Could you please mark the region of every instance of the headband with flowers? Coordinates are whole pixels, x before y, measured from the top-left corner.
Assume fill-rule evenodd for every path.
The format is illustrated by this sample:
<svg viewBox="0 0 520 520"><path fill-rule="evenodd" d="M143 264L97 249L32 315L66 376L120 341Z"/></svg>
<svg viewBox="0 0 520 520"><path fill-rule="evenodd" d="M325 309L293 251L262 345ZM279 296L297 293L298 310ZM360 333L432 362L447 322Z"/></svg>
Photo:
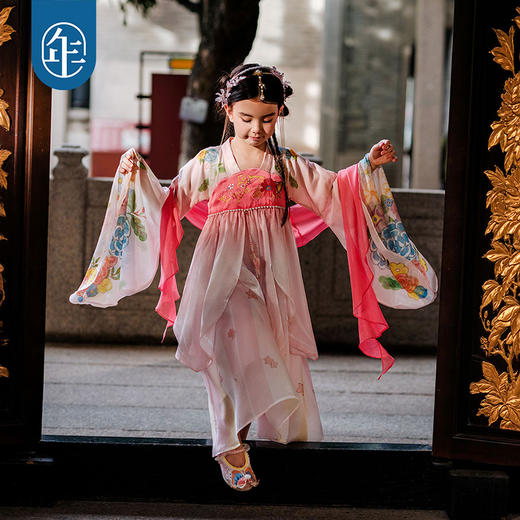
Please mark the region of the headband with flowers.
<svg viewBox="0 0 520 520"><path fill-rule="evenodd" d="M262 102L264 99L264 89L265 87L262 81L262 74L268 74L273 75L279 79L282 84L283 89L284 101L285 103L286 92L286 88L291 84L284 79L284 74L275 67L269 67L270 70L266 71L261 70L258 66L253 66L241 71L236 75L231 77L226 83L226 88L219 91L216 96L216 102L223 107L228 104L228 100L231 90L239 84L243 80L250 76L244 74L250 71L254 71L254 75L258 76L259 88L259 97Z"/></svg>

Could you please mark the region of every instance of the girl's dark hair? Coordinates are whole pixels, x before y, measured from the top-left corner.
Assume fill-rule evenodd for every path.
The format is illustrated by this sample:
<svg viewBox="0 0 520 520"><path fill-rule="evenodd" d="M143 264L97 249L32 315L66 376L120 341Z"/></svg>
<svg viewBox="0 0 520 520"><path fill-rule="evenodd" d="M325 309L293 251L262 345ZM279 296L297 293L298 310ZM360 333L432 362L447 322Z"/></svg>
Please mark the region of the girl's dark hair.
<svg viewBox="0 0 520 520"><path fill-rule="evenodd" d="M290 113L284 101L294 92L288 84L284 86L280 78L273 74L273 68L252 63L241 65L233 69L230 74L224 74L220 79L217 88L217 92L221 89L226 90L226 84L229 79L243 75L245 77L231 88L227 102L229 106L238 101L260 98L259 79L254 73L258 71L262 71L261 80L264 86L263 93L263 103L276 103L279 109L282 108L280 116L285 117ZM275 133L267 143L275 161L276 166L282 178L283 189L286 203L281 225L283 226L288 219L289 201L287 189L287 173L282 154ZM222 140L234 134L233 124L227 121ZM217 109L224 113L222 105L217 105Z"/></svg>

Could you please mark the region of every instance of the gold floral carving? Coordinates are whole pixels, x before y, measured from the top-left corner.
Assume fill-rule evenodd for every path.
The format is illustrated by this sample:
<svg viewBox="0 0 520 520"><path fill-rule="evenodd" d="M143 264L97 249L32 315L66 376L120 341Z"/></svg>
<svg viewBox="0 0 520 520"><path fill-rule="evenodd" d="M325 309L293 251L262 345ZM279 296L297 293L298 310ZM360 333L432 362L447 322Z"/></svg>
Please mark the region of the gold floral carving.
<svg viewBox="0 0 520 520"><path fill-rule="evenodd" d="M3 168L3 164L7 158L11 155L10 151L4 149L0 149L0 188L7 189L7 172ZM5 217L6 215L4 205L0 201L0 217ZM7 240L4 236L0 234L0 240Z"/></svg>
<svg viewBox="0 0 520 520"><path fill-rule="evenodd" d="M7 174L3 169L3 164L7 158L11 155L11 152L7 150L0 149L0 188L7 189Z"/></svg>
<svg viewBox="0 0 520 520"><path fill-rule="evenodd" d="M480 342L486 356L496 363L482 361L483 380L470 383L470 394L484 394L477 415L488 417L488 426L498 421L499 428L520 431L520 374L518 364L520 357L520 72L516 73L514 40L516 30L513 24L508 33L494 28L499 45L491 50L494 61L511 74L505 83L501 97L502 101L498 113L499 119L491 124L492 131L488 143L488 149L498 144L505 155L503 170L497 166L484 172L491 182L492 188L487 194L486 205L492 213L485 233L491 235L491 249L483 256L494 264L494 278L483 283L483 294L480 310L480 317L486 335L482 336ZM518 15L512 20L520 29L520 8L516 8Z"/></svg>
<svg viewBox="0 0 520 520"><path fill-rule="evenodd" d="M0 126L4 128L5 130L9 131L10 129L10 121L9 116L7 112L7 110L9 106L7 102L1 99L2 96L4 92L0 87Z"/></svg>
<svg viewBox="0 0 520 520"><path fill-rule="evenodd" d="M2 305L5 299L4 283L3 278L1 275L4 269L2 265L0 263L0 306Z"/></svg>
<svg viewBox="0 0 520 520"><path fill-rule="evenodd" d="M15 32L13 28L5 23L6 22L12 9L15 7L13 6L4 8L0 12L0 46L7 41L11 40L11 33Z"/></svg>
<svg viewBox="0 0 520 520"><path fill-rule="evenodd" d="M14 6L3 8L0 12L0 46L12 39L10 35L16 31L6 23L9 16ZM9 132L11 128L9 116L7 112L9 105L5 100L1 99L5 91L0 87L0 126ZM0 189L7 190L8 185L7 180L7 173L3 168L3 164L7 158L11 155L11 151L0 149ZM4 266L0 263L0 307L4 303L6 298L4 286ZM0 378L9 378L9 372L7 368L0 365ZM0 201L0 217L6 217L5 206ZM7 338L0 338L0 346L6 346L8 342ZM0 233L0 240L7 240L6 236Z"/></svg>

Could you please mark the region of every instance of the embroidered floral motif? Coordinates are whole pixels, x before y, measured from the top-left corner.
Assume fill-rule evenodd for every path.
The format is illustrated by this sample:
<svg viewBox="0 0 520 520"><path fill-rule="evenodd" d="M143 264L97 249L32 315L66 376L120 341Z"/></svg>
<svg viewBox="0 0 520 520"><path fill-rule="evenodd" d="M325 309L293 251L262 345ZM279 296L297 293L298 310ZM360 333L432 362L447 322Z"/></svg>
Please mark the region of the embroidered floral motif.
<svg viewBox="0 0 520 520"><path fill-rule="evenodd" d="M427 270L428 272L428 264L427 264L425 259L421 256L419 252L417 252L417 258L414 260L412 260L412 264L418 269L424 273L426 273Z"/></svg>
<svg viewBox="0 0 520 520"><path fill-rule="evenodd" d="M273 199L281 192L282 188L282 184L281 180L276 180L273 178L265 178L258 188L254 192L252 197L257 197L255 198L268 196L269 198Z"/></svg>
<svg viewBox="0 0 520 520"><path fill-rule="evenodd" d="M373 208L378 206L379 196L378 191L372 186L370 189L366 184L362 183L362 188L364 203L368 207L370 212L372 212Z"/></svg>
<svg viewBox="0 0 520 520"><path fill-rule="evenodd" d="M379 233L381 233L381 228L383 227L379 224L384 224L385 220L385 212L384 212L382 207L378 205L371 211L370 215L372 218L372 222L374 226Z"/></svg>
<svg viewBox="0 0 520 520"><path fill-rule="evenodd" d="M209 179L204 179L200 185L198 189L199 192L202 192L207 190L209 186Z"/></svg>
<svg viewBox="0 0 520 520"><path fill-rule="evenodd" d="M404 289L410 298L417 299L422 299L426 297L428 293L427 289L419 284L419 282L417 278L408 274L409 270L403 263L399 263L399 264L391 262L390 264L390 268L395 278L382 276L379 277L379 281L383 288L393 290Z"/></svg>
<svg viewBox="0 0 520 520"><path fill-rule="evenodd" d="M399 221L393 221L386 226L381 233L381 238L385 246L390 250L404 257L409 260L417 259L417 253L405 231L403 224Z"/></svg>
<svg viewBox="0 0 520 520"><path fill-rule="evenodd" d="M421 299L426 298L426 297L428 293L427 289L425 287L418 285L414 290L414 292L417 297L417 299Z"/></svg>
<svg viewBox="0 0 520 520"><path fill-rule="evenodd" d="M99 285L107 278L110 269L114 267L118 261L118 257L111 255L113 256L106 257L102 266L93 282L95 285ZM104 292L106 291L101 291Z"/></svg>
<svg viewBox="0 0 520 520"><path fill-rule="evenodd" d="M393 206L394 202L393 198L389 197L384 197L382 194L381 198L381 202L386 211Z"/></svg>
<svg viewBox="0 0 520 520"><path fill-rule="evenodd" d="M147 235L143 224L142 223L141 218L145 218L145 212L144 207L136 210L136 197L134 189L130 189L129 193L128 202L126 210L126 217L130 219L130 224L133 230L135 235L139 238L140 241L146 241Z"/></svg>
<svg viewBox="0 0 520 520"><path fill-rule="evenodd" d="M278 362L277 362L272 358L269 356L267 356L263 358L265 364L269 365L272 368L277 368L278 366Z"/></svg>
<svg viewBox="0 0 520 520"><path fill-rule="evenodd" d="M257 178L261 178L261 176L244 175L242 176L243 175L239 176L239 182L238 187L243 190L250 186L254 181Z"/></svg>
<svg viewBox="0 0 520 520"><path fill-rule="evenodd" d="M395 279L391 277L380 276L379 281L384 289L393 290L403 289L399 282Z"/></svg>
<svg viewBox="0 0 520 520"><path fill-rule="evenodd" d="M107 291L111 290L112 286L112 283L108 277L107 276L98 286L98 292L103 293L107 292Z"/></svg>
<svg viewBox="0 0 520 520"><path fill-rule="evenodd" d="M261 175L254 175L246 173L237 175L236 183L231 183L227 185L225 191L217 199L227 204L231 201L240 201L245 196L251 193L254 188L255 181L265 178Z"/></svg>
<svg viewBox="0 0 520 520"><path fill-rule="evenodd" d="M418 258L412 260L412 264L418 269L425 274L428 270L428 266L424 258L419 254L418 253Z"/></svg>
<svg viewBox="0 0 520 520"><path fill-rule="evenodd" d="M264 191L274 191L278 193L282 190L282 185L281 181L276 181L272 178L266 178L262 183L260 188Z"/></svg>
<svg viewBox="0 0 520 520"><path fill-rule="evenodd" d="M214 147L210 147L212 148L207 148L200 151L197 155L197 157L200 163L212 163L218 160L219 153L218 152L218 148Z"/></svg>
<svg viewBox="0 0 520 520"><path fill-rule="evenodd" d="M395 276L408 273L408 268L402 263L392 263L394 262L390 263L390 267L392 272Z"/></svg>
<svg viewBox="0 0 520 520"><path fill-rule="evenodd" d="M116 225L113 236L110 243L110 250L113 256L120 256L124 248L126 247L130 233L130 227L129 222L125 215L120 215L117 220Z"/></svg>
<svg viewBox="0 0 520 520"><path fill-rule="evenodd" d="M106 256L100 268L100 257L93 260L90 267L87 272L81 286L86 286L86 289L78 291L78 299L80 302L84 301L85 297L93 297L100 293L104 293L112 289L112 284L111 280L120 280L120 267L114 268L119 261L119 258L113 255Z"/></svg>
<svg viewBox="0 0 520 520"><path fill-rule="evenodd" d="M370 239L370 253L374 264L378 265L378 266L383 268L388 266L388 261L381 255L380 255L374 240Z"/></svg>
<svg viewBox="0 0 520 520"><path fill-rule="evenodd" d="M249 480L254 481L256 480L252 471L249 466L245 471L240 471L234 470L232 473L232 479L233 485L241 489L245 487Z"/></svg>
<svg viewBox="0 0 520 520"><path fill-rule="evenodd" d="M139 240L143 242L147 240L147 235L142 220L145 216L144 208L136 209L136 198L134 189L130 189L127 198L123 201L113 234L109 244L108 252L101 262L101 257L93 259L81 285L87 288L77 291L78 302L83 302L86 297L93 297L100 293L105 293L111 290L113 286L112 280L120 280L121 258L125 248L127 247L130 234L132 230Z"/></svg>
<svg viewBox="0 0 520 520"><path fill-rule="evenodd" d="M227 336L230 338L234 338L235 336L235 330L232 328L230 328L227 332Z"/></svg>

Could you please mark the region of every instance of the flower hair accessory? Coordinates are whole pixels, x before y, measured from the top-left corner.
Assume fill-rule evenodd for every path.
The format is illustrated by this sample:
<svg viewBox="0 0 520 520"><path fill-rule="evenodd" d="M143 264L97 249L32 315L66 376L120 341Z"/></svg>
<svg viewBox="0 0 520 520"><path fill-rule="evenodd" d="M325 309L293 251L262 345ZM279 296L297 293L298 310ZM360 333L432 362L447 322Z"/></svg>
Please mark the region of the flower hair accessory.
<svg viewBox="0 0 520 520"><path fill-rule="evenodd" d="M230 94L231 89L236 86L237 86L239 82L246 78L244 77L246 76L241 75L235 76L229 79L226 83L226 89L220 89L219 93L216 96L216 101L222 105L226 105Z"/></svg>
<svg viewBox="0 0 520 520"><path fill-rule="evenodd" d="M284 97L285 102L286 90L289 84L284 78L284 74L275 67L269 67L270 70L266 71L262 70L258 66L254 66L241 71L239 74L232 77L226 82L225 89L220 89L215 98L216 102L222 106L227 105L231 90L239 84L243 80L251 76L247 76L244 74L250 71L254 71L254 75L258 77L259 85L259 96L262 101L264 100L264 92L265 86L262 81L262 74L271 74L278 78L282 84Z"/></svg>

